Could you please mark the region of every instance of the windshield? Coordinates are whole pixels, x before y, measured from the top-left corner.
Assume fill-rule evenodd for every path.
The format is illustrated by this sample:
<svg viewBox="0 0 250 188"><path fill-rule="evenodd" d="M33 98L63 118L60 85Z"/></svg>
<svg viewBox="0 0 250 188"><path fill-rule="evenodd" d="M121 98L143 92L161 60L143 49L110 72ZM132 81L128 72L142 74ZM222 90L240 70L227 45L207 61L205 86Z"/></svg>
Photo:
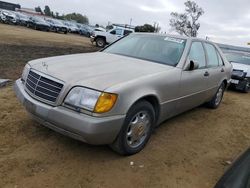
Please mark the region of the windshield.
<svg viewBox="0 0 250 188"><path fill-rule="evenodd" d="M103 50L103 52L121 55L132 57L140 59L152 61L153 62L175 66L178 64L184 50L186 41L187 40L171 37L152 35L144 35L132 34L115 43L107 48Z"/></svg>
<svg viewBox="0 0 250 188"><path fill-rule="evenodd" d="M228 61L242 64L250 65L250 53L238 52L231 52L225 51L224 53Z"/></svg>

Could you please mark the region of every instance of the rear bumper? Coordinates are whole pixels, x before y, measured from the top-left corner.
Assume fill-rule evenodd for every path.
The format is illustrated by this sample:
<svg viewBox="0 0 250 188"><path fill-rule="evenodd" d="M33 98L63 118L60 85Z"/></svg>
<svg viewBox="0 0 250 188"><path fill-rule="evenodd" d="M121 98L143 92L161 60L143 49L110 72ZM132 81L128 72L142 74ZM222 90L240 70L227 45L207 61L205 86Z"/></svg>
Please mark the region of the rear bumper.
<svg viewBox="0 0 250 188"><path fill-rule="evenodd" d="M34 99L25 91L24 86L20 79L15 82L14 90L19 100L36 121L49 128L62 134L87 143L97 145L105 144L109 144L113 142L117 136L123 124L124 118L125 120L125 115L114 116L108 117L95 117L73 111L62 106L57 106L55 107L45 104Z"/></svg>

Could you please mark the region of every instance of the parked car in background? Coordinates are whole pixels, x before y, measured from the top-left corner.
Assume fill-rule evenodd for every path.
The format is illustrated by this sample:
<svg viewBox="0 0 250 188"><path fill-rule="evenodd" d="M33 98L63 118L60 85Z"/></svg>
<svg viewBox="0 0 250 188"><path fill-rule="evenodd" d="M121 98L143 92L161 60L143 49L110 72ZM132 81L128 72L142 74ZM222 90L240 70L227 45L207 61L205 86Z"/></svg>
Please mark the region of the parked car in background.
<svg viewBox="0 0 250 188"><path fill-rule="evenodd" d="M18 24L23 26L27 26L28 20L29 22L30 17L24 14L19 12L15 12L17 18L17 22Z"/></svg>
<svg viewBox="0 0 250 188"><path fill-rule="evenodd" d="M134 30L133 29L118 27L115 28L108 31L94 31L91 36L91 42L96 44L97 47L103 47L108 44L110 44L114 42L120 38L124 36L134 32Z"/></svg>
<svg viewBox="0 0 250 188"><path fill-rule="evenodd" d="M210 108L217 108L221 103L225 89L231 77L232 65L226 60L218 47L211 42L195 38L187 38L179 36L152 34L131 34L105 48L99 52L56 57L40 59L28 62L24 69L21 79L16 80L14 88L17 96L30 114L43 125L70 137L92 144L108 144L117 152L124 155L134 154L142 150L148 141L154 128L167 119L205 103Z"/></svg>
<svg viewBox="0 0 250 188"><path fill-rule="evenodd" d="M30 18L27 22L27 26L28 28L32 28L36 30L39 30L48 31L46 32L50 31L50 24L49 26L48 22L45 21L44 18L36 16L32 16L34 17L30 17Z"/></svg>
<svg viewBox="0 0 250 188"><path fill-rule="evenodd" d="M6 18L5 14L4 14L2 9L0 9L0 22L5 23L6 22Z"/></svg>
<svg viewBox="0 0 250 188"><path fill-rule="evenodd" d="M13 25L17 24L17 18L14 12L5 10L2 10L1 13L1 18L3 21L3 23L11 24L15 24Z"/></svg>
<svg viewBox="0 0 250 188"><path fill-rule="evenodd" d="M86 26L85 25L81 25L80 27L79 25L79 34L84 36L88 36L88 30Z"/></svg>
<svg viewBox="0 0 250 188"><path fill-rule="evenodd" d="M246 93L248 93L250 90L250 53L237 51L224 51L225 55L230 62L231 62L233 66L233 70L232 75L231 85L238 90L240 90Z"/></svg>
<svg viewBox="0 0 250 188"><path fill-rule="evenodd" d="M65 34L69 33L68 32L68 31L67 27L63 24L62 23L61 21L55 19L47 18L46 17L46 21L49 23L50 27L50 30L54 32L61 32Z"/></svg>
<svg viewBox="0 0 250 188"><path fill-rule="evenodd" d="M79 29L75 23L68 21L63 21L63 22L68 28L68 32L73 33L79 34Z"/></svg>

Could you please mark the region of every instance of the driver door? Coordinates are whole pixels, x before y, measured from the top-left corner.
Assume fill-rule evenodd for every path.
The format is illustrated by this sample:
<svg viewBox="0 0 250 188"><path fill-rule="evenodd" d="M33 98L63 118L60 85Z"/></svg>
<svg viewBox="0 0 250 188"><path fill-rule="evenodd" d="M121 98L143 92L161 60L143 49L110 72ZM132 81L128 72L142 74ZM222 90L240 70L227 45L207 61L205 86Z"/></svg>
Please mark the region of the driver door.
<svg viewBox="0 0 250 188"><path fill-rule="evenodd" d="M179 113L186 111L195 107L198 106L206 101L208 96L207 95L207 80L209 75L208 72L206 62L206 57L204 48L202 43L198 41L196 43L196 41L192 43L187 60L186 64L191 62L189 61L192 61L198 63L198 68L197 68L193 70L183 70L181 76L180 95L180 99L177 105L177 109Z"/></svg>
<svg viewBox="0 0 250 188"><path fill-rule="evenodd" d="M107 41L107 43L113 43L114 42L123 36L123 30L118 28L117 28L113 30L109 32L109 33L106 39Z"/></svg>

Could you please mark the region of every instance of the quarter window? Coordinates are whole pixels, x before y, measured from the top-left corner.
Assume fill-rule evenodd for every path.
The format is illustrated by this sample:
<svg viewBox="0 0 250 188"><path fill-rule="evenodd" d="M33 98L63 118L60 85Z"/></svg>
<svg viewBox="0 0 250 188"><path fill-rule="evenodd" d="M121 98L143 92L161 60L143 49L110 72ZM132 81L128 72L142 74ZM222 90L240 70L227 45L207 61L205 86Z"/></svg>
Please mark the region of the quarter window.
<svg viewBox="0 0 250 188"><path fill-rule="evenodd" d="M189 59L195 61L199 64L199 69L205 68L206 67L206 63L205 54L203 46L201 42L193 42L189 53Z"/></svg>
<svg viewBox="0 0 250 188"><path fill-rule="evenodd" d="M124 35L128 35L129 34L133 32L129 30L128 30L124 30Z"/></svg>
<svg viewBox="0 0 250 188"><path fill-rule="evenodd" d="M215 48L212 44L205 43L205 47L207 52L208 63L208 67L217 67L219 64L219 62L216 49Z"/></svg>

